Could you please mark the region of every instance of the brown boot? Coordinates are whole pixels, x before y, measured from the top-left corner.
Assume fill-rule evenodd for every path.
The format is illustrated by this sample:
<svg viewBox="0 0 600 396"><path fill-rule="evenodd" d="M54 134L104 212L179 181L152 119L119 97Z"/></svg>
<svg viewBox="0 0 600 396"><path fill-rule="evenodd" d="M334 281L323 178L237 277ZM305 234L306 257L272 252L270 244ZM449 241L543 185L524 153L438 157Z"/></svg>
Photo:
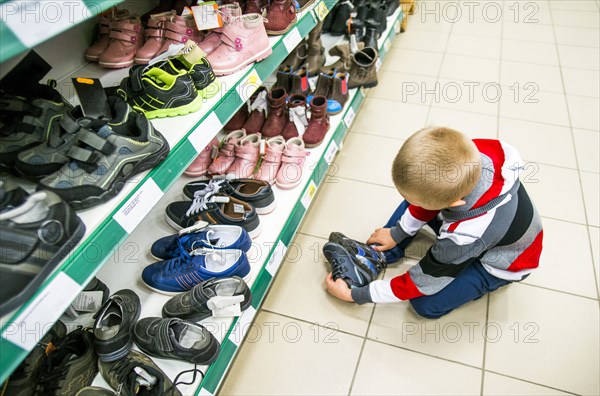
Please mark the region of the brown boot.
<svg viewBox="0 0 600 396"><path fill-rule="evenodd" d="M262 14L263 9L267 6L267 1L265 0L247 0L245 8L244 13L245 14L255 13Z"/></svg>
<svg viewBox="0 0 600 396"><path fill-rule="evenodd" d="M279 68L276 75L276 81L272 88L273 89L278 88L282 88L289 92L290 88L290 75L293 69L288 65L281 64Z"/></svg>
<svg viewBox="0 0 600 396"><path fill-rule="evenodd" d="M376 49L368 47L351 56L351 63L350 76L348 84L349 89L360 87L370 88L374 87L378 84L377 75L376 64L378 57L378 53Z"/></svg>
<svg viewBox="0 0 600 396"><path fill-rule="evenodd" d="M286 140L303 135L306 129L308 122L306 111L306 96L299 94L289 96L288 107L288 120L282 134L283 138Z"/></svg>
<svg viewBox="0 0 600 396"><path fill-rule="evenodd" d="M308 56L308 43L304 40L302 40L284 61L282 64L290 67L294 70L298 69L305 64Z"/></svg>
<svg viewBox="0 0 600 396"><path fill-rule="evenodd" d="M305 65L300 68L293 71L289 74L289 84L288 95L300 94L306 97L310 92L310 87L308 81L308 75L306 65Z"/></svg>
<svg viewBox="0 0 600 396"><path fill-rule="evenodd" d="M248 107L245 102L242 106L227 123L224 127L225 132L230 132L236 130L238 130L242 128L247 119L249 114Z"/></svg>
<svg viewBox="0 0 600 396"><path fill-rule="evenodd" d="M271 89L268 95L268 115L262 130L262 135L267 138L268 138L280 135L287 122L286 111L286 104L287 94L285 89L281 88Z"/></svg>
<svg viewBox="0 0 600 396"><path fill-rule="evenodd" d="M342 111L345 104L349 97L348 87L348 83L349 77L348 73L342 72L334 71L331 80L330 90L327 98L334 102L334 104L338 104L341 106L329 106L329 114L337 114Z"/></svg>
<svg viewBox="0 0 600 396"><path fill-rule="evenodd" d="M293 0L272 0L271 4L266 8L267 12L265 28L268 35L283 35L293 27L297 19L295 6Z"/></svg>
<svg viewBox="0 0 600 396"><path fill-rule="evenodd" d="M336 62L331 65L327 66L323 66L321 69L322 72L326 72L331 69L335 69L339 71L349 72L351 64L350 58L351 54L350 45L347 41L333 46L329 51L329 55L334 56L338 56L339 58ZM364 48L364 44L362 42L358 42L358 49L361 50Z"/></svg>
<svg viewBox="0 0 600 396"><path fill-rule="evenodd" d="M308 67L308 75L312 77L318 73L325 63L325 50L322 44L321 38L321 34L323 23L319 22L310 32L307 39L308 49L308 55L307 59Z"/></svg>
<svg viewBox="0 0 600 396"><path fill-rule="evenodd" d="M316 84L315 88L312 94L314 96L323 96L327 97L329 95L331 84L331 82L334 71L335 70L331 69L319 74Z"/></svg>
<svg viewBox="0 0 600 396"><path fill-rule="evenodd" d="M261 132L265 122L266 118L267 97L268 93L267 89L264 87L260 87L256 92L250 99L250 113L246 121L243 126L247 133L250 134Z"/></svg>
<svg viewBox="0 0 600 396"><path fill-rule="evenodd" d="M322 142L329 128L329 117L327 110L328 101L326 97L322 96L315 96L312 100L310 104L311 117L307 128L303 136L303 138L306 147L311 148L319 146Z"/></svg>

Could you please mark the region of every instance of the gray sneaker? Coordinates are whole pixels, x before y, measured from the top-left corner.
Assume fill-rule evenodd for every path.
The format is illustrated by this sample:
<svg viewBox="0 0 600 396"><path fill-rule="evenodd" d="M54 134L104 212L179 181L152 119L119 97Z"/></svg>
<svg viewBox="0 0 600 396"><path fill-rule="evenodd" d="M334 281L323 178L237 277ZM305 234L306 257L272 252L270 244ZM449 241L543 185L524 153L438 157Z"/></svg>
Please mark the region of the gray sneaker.
<svg viewBox="0 0 600 396"><path fill-rule="evenodd" d="M132 349L129 354L122 359L114 362L105 362L99 361L99 369L102 376L107 383L122 396L181 396L181 394L162 370L147 356Z"/></svg>
<svg viewBox="0 0 600 396"><path fill-rule="evenodd" d="M105 125L97 130L90 124L91 128L78 132L76 141L68 151L69 161L57 172L41 180L38 188L51 190L60 196L76 210L87 208L106 202L118 194L128 180L137 174L154 167L164 160L170 151L168 142L142 114L130 112L127 122L114 126Z"/></svg>

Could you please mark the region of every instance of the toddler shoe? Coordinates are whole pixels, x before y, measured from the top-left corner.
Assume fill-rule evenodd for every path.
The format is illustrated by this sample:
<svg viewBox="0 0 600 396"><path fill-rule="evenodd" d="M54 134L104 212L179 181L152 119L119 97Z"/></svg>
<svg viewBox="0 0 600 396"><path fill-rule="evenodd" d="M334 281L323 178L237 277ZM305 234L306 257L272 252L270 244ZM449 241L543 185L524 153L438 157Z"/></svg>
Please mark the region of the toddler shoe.
<svg viewBox="0 0 600 396"><path fill-rule="evenodd" d="M348 86L348 81L349 77L348 73L331 69L324 73L320 73L317 80L316 87L312 94L306 98L310 102L316 96L325 96L327 99L327 112L332 115L340 113L343 109L349 97Z"/></svg>
<svg viewBox="0 0 600 396"><path fill-rule="evenodd" d="M266 33L270 35L283 35L293 27L297 19L295 5L293 0L272 0L266 10L267 15L265 24Z"/></svg>
<svg viewBox="0 0 600 396"><path fill-rule="evenodd" d="M134 63L134 59L138 50L143 44L143 29L139 17L135 16L126 16L110 23L110 43L104 52L100 56L98 60L100 66L113 69L131 67Z"/></svg>
<svg viewBox="0 0 600 396"><path fill-rule="evenodd" d="M194 177L206 175L209 167L212 161L212 157L211 157L213 149L219 148L219 140L215 137L201 152L197 157L188 167L184 173L185 175Z"/></svg>
<svg viewBox="0 0 600 396"><path fill-rule="evenodd" d="M274 137L280 135L287 122L287 116L286 111L287 107L287 91L281 87L270 90L268 97L268 115L262 129L262 135L267 138Z"/></svg>
<svg viewBox="0 0 600 396"><path fill-rule="evenodd" d="M266 87L262 86L254 93L250 99L250 105L248 117L244 123L242 128L245 129L248 134L257 133L261 132L262 129L266 120L267 97L268 93Z"/></svg>
<svg viewBox="0 0 600 396"><path fill-rule="evenodd" d="M288 119L286 125L283 130L282 135L284 139L288 140L294 137L303 136L309 123L307 118L306 97L301 94L290 95L287 107Z"/></svg>
<svg viewBox="0 0 600 396"><path fill-rule="evenodd" d="M310 103L310 110L311 114L309 123L303 136L302 137L307 148L312 148L319 146L323 141L325 136L329 129L330 124L327 109L327 98L320 96L314 96Z"/></svg>
<svg viewBox="0 0 600 396"><path fill-rule="evenodd" d="M277 172L276 184L279 188L286 189L291 189L297 186L302 181L302 174L306 157L309 153L305 150L305 146L302 138L296 137L287 141L286 146L283 152L281 169Z"/></svg>
<svg viewBox="0 0 600 396"><path fill-rule="evenodd" d="M249 178L253 175L259 159L259 147L261 138L261 134L251 134L253 135L248 135L238 142L238 143L235 147L235 160L226 173L235 179Z"/></svg>
<svg viewBox="0 0 600 396"><path fill-rule="evenodd" d="M216 50L222 43L221 37L223 33L223 28L210 29L200 44L198 45L208 54L210 54ZM242 11L238 3L223 4L219 6L218 11L223 22L223 27L235 21L238 21L242 14Z"/></svg>
<svg viewBox="0 0 600 396"><path fill-rule="evenodd" d="M191 78L198 93L198 95L204 99L209 99L216 95L220 89L219 83L213 71L212 67L206 58L206 53L192 40L186 42L185 46L178 55L168 59L161 67L171 74L176 75L182 71L188 74Z"/></svg>
<svg viewBox="0 0 600 396"><path fill-rule="evenodd" d="M255 179L264 181L270 184L274 184L276 180L278 172L281 166L282 157L285 146L285 139L281 136L277 136L266 140L265 147L265 151L260 167L255 176Z"/></svg>
<svg viewBox="0 0 600 396"><path fill-rule="evenodd" d="M115 8L111 8L111 9L101 14L100 21L98 26L97 39L87 50L85 56L86 60L93 62L97 62L99 60L100 56L107 48L110 42L110 26L111 22L129 15L128 10L119 10Z"/></svg>
<svg viewBox="0 0 600 396"><path fill-rule="evenodd" d="M179 15L171 16L169 21L164 22L164 35L165 39L163 45L156 54L157 56L169 50L170 44L186 44L189 40L199 43L202 39L201 34L197 28L193 14L179 16Z"/></svg>
<svg viewBox="0 0 600 396"><path fill-rule="evenodd" d="M249 115L249 111L248 107L245 102L241 107L225 125L224 124L223 130L228 133L242 129Z"/></svg>
<svg viewBox="0 0 600 396"><path fill-rule="evenodd" d="M226 174L228 170L235 161L235 148L241 140L242 140L247 136L245 130L241 129L228 133L222 144L218 155L208 169L208 172L213 175L221 175Z"/></svg>
<svg viewBox="0 0 600 396"><path fill-rule="evenodd" d="M145 36L145 43L137 52L134 62L138 64L146 65L159 53L165 42L165 24L177 15L174 10L165 12L151 15L144 32Z"/></svg>

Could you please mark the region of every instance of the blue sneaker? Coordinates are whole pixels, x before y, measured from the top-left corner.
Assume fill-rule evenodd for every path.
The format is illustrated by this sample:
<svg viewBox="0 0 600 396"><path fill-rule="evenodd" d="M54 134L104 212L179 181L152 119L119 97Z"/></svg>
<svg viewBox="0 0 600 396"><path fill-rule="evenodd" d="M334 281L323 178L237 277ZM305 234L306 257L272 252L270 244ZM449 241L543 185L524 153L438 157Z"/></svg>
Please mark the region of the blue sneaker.
<svg viewBox="0 0 600 396"><path fill-rule="evenodd" d="M179 251L179 256L171 259L154 263L144 268L142 275L143 282L151 289L163 294L172 295L190 290L194 286L208 279L215 278L238 276L246 281L250 273L250 265L246 255L242 250L219 250L213 249L212 252L204 252L200 254L191 254L184 250ZM201 249L196 249L195 253Z"/></svg>
<svg viewBox="0 0 600 396"><path fill-rule="evenodd" d="M209 249L237 249L247 252L250 248L252 244L252 240L246 230L239 226L227 225L209 225L206 223L201 224L199 223L176 234L161 238L154 242L151 248L151 254L156 258L160 260L166 260L179 256L180 249L191 252L196 249L202 248Z"/></svg>
<svg viewBox="0 0 600 396"><path fill-rule="evenodd" d="M378 277L381 272L386 266L385 258L383 253L378 252L366 244L350 239L340 233L335 232L330 234L329 242L324 245L323 252L326 258L332 266L332 275L334 280L341 278L347 283L349 288L366 286Z"/></svg>

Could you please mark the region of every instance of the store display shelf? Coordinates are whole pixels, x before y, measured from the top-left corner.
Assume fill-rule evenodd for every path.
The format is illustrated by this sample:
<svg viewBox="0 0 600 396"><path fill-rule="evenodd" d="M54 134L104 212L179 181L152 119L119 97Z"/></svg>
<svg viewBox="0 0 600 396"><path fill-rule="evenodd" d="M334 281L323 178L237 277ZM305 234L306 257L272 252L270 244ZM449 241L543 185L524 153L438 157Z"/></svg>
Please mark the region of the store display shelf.
<svg viewBox="0 0 600 396"><path fill-rule="evenodd" d="M147 215L185 169L259 86L263 80L273 73L285 58L316 24L318 20L323 19L336 0L321 0L301 14L294 28L284 35L270 38L273 54L266 59L230 76L220 79L221 89L219 94L207 101L199 112L181 117L153 120L153 125L165 135L171 147L171 152L165 161L152 171L138 175L127 183L117 198L103 205L78 213L86 225L86 234L83 240L44 283L32 298L14 313L2 318L0 345L0 383L2 383L24 358L83 288ZM116 85L128 72L124 70L107 71L91 64L75 71L74 76L100 78L104 86ZM69 77L60 82L58 87L66 97L74 98Z"/></svg>
<svg viewBox="0 0 600 396"><path fill-rule="evenodd" d="M27 1L5 0L0 2L0 63L5 61L77 25L98 15L104 11L123 2L125 0L94 0L48 1Z"/></svg>

